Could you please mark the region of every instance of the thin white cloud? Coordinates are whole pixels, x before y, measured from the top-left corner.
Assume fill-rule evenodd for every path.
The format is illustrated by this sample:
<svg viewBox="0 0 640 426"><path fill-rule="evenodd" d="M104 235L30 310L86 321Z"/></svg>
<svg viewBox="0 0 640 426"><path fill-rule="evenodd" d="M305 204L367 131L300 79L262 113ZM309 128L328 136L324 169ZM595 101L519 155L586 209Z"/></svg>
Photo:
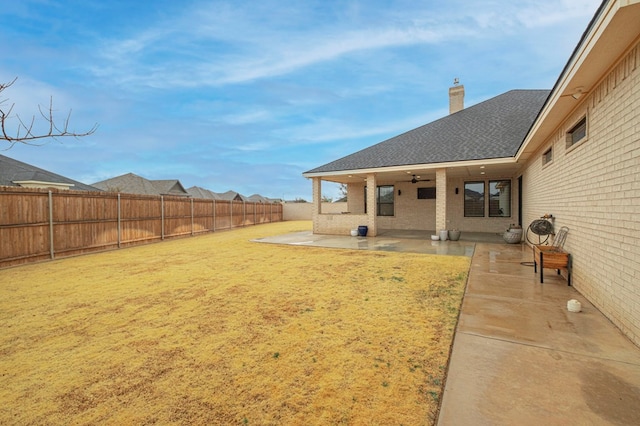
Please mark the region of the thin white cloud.
<svg viewBox="0 0 640 426"><path fill-rule="evenodd" d="M300 30L275 29L267 25L252 25L251 17L244 17L237 11L230 12L215 15L210 23L203 19L213 14L202 13L199 20L179 18L172 21L159 23L127 39L109 41L101 50L106 66L94 66L93 71L104 77L111 75L124 82L135 82L156 87L166 84L187 87L203 85L210 86L239 83L287 74L315 64L327 62L357 52L400 46L437 43L448 38L462 36L468 31L464 26L444 24L421 26L411 22L407 25L388 24L382 27L361 27L354 29L347 25L325 26ZM157 60L146 66L143 61L149 59L149 52L165 52L170 59L173 52L184 55L179 62ZM231 20L222 21L221 15ZM196 49L197 53L189 50Z"/></svg>
<svg viewBox="0 0 640 426"><path fill-rule="evenodd" d="M364 124L360 122L348 122L325 118L318 119L312 123L291 128L281 132L291 144L299 145L310 144L329 143L366 138L371 140L371 144L380 142L384 139L417 127L446 115L449 111L435 110L419 115L414 115L397 120L384 122L377 125Z"/></svg>
<svg viewBox="0 0 640 426"><path fill-rule="evenodd" d="M268 111L264 110L252 110L241 113L222 115L215 118L215 122L222 122L226 124L233 125L255 124L256 123L268 121L273 119L273 114Z"/></svg>
<svg viewBox="0 0 640 426"><path fill-rule="evenodd" d="M271 17L260 20L255 11L243 5L237 6L218 2L206 7L201 4L185 11L184 16L157 23L130 38L110 41L102 50L105 63L94 67L93 71L101 77L115 78L120 83L156 87L185 87L216 86L242 83L285 75L319 64L332 61L361 52L421 44L434 45L452 41L485 37L496 37L523 27L530 28L542 27L592 13L596 0L565 1L561 2L539 2L515 3L504 1L475 5L461 4L457 14L449 12L441 15L430 9L408 10L403 14L394 10L394 19L379 26L345 22L325 23L304 29L283 25L284 18L305 18L303 9L275 7ZM278 12L287 16L278 18ZM375 17L371 20L380 23Z"/></svg>

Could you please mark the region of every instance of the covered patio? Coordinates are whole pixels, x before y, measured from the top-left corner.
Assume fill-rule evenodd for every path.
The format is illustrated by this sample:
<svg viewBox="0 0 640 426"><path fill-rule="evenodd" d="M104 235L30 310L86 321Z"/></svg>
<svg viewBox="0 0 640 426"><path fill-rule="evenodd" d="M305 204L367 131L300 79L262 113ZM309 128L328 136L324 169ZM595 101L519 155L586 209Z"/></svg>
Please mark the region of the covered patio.
<svg viewBox="0 0 640 426"><path fill-rule="evenodd" d="M371 236L376 237L381 230L459 230L463 232L504 232L511 224L522 225L522 162L516 156L524 138L549 94L548 90L513 90L467 108L463 108L464 87L456 84L449 89L450 101L450 114L442 118L306 172L302 175L312 180L313 194L313 231L320 234L349 235L349 230L366 225ZM346 186L347 211L338 214L322 211L323 182L337 183Z"/></svg>

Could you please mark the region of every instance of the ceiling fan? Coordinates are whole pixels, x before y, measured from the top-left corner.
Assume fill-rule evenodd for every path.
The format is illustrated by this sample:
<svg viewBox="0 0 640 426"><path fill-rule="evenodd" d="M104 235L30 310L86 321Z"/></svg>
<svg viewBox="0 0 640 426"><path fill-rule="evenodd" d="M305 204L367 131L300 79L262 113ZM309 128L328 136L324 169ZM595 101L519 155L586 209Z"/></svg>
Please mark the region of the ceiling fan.
<svg viewBox="0 0 640 426"><path fill-rule="evenodd" d="M404 181L406 182L410 182L413 184L417 183L418 182L427 182L431 180L429 179L421 179L419 178L421 177L414 174L412 175L412 179L408 181Z"/></svg>

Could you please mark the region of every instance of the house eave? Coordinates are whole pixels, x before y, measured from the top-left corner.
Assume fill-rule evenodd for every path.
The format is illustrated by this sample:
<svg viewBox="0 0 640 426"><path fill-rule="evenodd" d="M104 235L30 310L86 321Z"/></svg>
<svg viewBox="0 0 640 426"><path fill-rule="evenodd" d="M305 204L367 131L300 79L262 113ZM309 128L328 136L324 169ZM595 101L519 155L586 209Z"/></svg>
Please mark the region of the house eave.
<svg viewBox="0 0 640 426"><path fill-rule="evenodd" d="M56 182L51 182L32 180L24 180L22 181L11 181L15 184L21 187L30 188L51 188L58 189L67 190L76 185L70 183Z"/></svg>
<svg viewBox="0 0 640 426"><path fill-rule="evenodd" d="M548 137L559 129L566 117L572 113L587 97L609 72L638 40L637 24L640 20L640 0L613 0L602 5L565 66L545 104L524 140L515 157L520 162L526 161L544 144Z"/></svg>
<svg viewBox="0 0 640 426"><path fill-rule="evenodd" d="M369 174L375 174L380 178L393 179L404 179L409 174L417 174L435 177L435 171L439 169L446 169L448 173L456 174L470 177L476 175L480 176L485 169L488 171L498 169L503 170L502 174L506 174L511 173L504 170L514 170L518 167L514 157L503 157L501 158L482 159L437 163L419 164L360 169L329 171L325 172L303 173L304 178L321 178L322 180L340 183L356 182L363 179Z"/></svg>

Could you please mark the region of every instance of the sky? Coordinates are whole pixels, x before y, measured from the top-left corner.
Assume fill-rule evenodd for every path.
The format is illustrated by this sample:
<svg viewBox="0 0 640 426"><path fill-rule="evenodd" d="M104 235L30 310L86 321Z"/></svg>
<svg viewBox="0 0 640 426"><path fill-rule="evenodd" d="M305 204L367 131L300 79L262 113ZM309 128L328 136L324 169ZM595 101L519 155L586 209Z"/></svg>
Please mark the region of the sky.
<svg viewBox="0 0 640 426"><path fill-rule="evenodd" d="M62 124L71 110L69 130L81 133L98 124L97 132L86 137L52 139L40 146L0 145L1 154L88 184L132 172L148 179L179 179L185 188L198 186L217 192L233 190L247 196L257 193L272 198L311 200L312 184L302 173L447 115L449 88L457 77L465 88L465 108L513 89L551 89L599 5L600 0L449 0L445 1L411 0L229 0L134 1L128 0L23 0L4 3L0 10L0 82L17 81L0 95L2 109L14 104L14 112L28 121L53 99L56 120ZM323 195L338 198L339 186L324 183Z"/></svg>

